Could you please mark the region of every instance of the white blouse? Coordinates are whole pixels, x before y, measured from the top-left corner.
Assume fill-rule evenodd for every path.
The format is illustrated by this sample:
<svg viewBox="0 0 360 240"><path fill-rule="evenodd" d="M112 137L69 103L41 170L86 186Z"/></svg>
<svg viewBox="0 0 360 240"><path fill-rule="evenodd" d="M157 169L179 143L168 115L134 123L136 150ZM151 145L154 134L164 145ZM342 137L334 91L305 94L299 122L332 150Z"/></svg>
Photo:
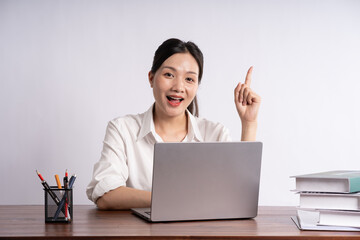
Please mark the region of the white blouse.
<svg viewBox="0 0 360 240"><path fill-rule="evenodd" d="M154 144L157 142L164 142L161 138L155 131L153 119L153 104L145 113L134 115L129 115L115 119L109 122L103 144L103 148L100 160L94 165L93 176L91 181L87 187L86 192L89 199L94 202L105 193L121 186L125 186L137 189L151 191L152 183L153 158ZM228 129L221 124L212 122L205 119L195 117L188 111L188 133L183 141L190 142L203 142L226 141L231 141Z"/></svg>

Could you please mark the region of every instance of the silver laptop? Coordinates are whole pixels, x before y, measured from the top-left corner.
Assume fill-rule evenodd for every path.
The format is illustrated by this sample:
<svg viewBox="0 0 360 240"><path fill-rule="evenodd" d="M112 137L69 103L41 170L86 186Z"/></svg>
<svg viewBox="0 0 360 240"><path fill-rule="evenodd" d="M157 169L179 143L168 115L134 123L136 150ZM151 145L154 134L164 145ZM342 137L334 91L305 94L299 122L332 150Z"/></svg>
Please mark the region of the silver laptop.
<svg viewBox="0 0 360 240"><path fill-rule="evenodd" d="M151 222L181 221L198 220L227 219L254 218L257 214L260 176L262 148L262 142L205 142L201 143L156 143L154 147L154 157L151 208L137 208L131 209L135 214Z"/></svg>

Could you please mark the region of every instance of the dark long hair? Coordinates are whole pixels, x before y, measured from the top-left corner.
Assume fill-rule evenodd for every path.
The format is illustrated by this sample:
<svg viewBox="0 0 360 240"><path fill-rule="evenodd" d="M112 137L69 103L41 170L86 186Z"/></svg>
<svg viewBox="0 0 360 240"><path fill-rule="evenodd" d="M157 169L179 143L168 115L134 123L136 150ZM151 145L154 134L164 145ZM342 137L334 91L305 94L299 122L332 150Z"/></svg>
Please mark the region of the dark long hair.
<svg viewBox="0 0 360 240"><path fill-rule="evenodd" d="M203 55L201 51L195 43L191 42L185 42L175 38L171 38L162 43L158 48L155 53L151 70L154 75L166 59L167 59L171 56L177 53L189 53L193 56L197 63L199 68L198 83L200 85L203 72ZM197 100L197 96L193 100L189 105L187 109L191 112L190 113L197 117L199 116L199 110Z"/></svg>

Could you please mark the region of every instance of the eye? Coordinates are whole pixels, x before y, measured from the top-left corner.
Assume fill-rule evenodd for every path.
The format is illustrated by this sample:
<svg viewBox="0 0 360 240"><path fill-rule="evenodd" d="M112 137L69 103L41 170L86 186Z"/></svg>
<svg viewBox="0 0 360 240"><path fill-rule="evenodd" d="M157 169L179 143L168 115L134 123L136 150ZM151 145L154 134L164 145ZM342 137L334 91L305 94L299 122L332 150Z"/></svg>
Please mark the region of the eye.
<svg viewBox="0 0 360 240"><path fill-rule="evenodd" d="M192 78L189 77L185 79L187 80L185 81L190 82L194 82L196 81Z"/></svg>
<svg viewBox="0 0 360 240"><path fill-rule="evenodd" d="M171 78L175 76L174 75L168 72L164 73L164 76L167 77Z"/></svg>

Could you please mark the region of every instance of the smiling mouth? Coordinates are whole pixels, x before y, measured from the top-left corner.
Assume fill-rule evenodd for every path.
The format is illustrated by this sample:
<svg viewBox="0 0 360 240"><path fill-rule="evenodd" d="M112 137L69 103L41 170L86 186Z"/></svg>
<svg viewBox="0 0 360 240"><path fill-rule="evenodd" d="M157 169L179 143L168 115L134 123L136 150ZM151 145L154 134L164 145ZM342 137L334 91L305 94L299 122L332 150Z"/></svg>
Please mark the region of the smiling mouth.
<svg viewBox="0 0 360 240"><path fill-rule="evenodd" d="M168 100L168 101L171 105L175 107L180 105L181 103L184 99L179 97L176 97L166 96Z"/></svg>
<svg viewBox="0 0 360 240"><path fill-rule="evenodd" d="M174 97L168 96L167 95L167 99L170 101L175 102L180 102L184 100L183 98Z"/></svg>

